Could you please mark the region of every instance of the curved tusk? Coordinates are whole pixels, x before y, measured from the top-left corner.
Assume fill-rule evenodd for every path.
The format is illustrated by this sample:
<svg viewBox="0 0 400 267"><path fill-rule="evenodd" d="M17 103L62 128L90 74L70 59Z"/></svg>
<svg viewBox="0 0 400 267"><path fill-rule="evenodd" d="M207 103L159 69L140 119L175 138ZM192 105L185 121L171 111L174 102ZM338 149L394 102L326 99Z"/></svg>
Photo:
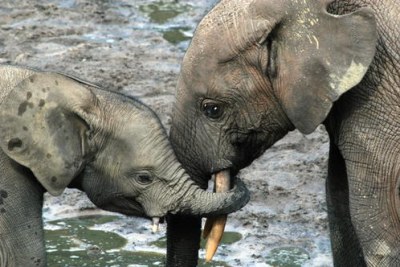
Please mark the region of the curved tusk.
<svg viewBox="0 0 400 267"><path fill-rule="evenodd" d="M206 250L205 261L207 262L211 261L216 252L222 238L224 232L225 226L227 219L227 215L222 215L215 218L214 217L214 222L212 226L212 228L210 232L209 237L206 244Z"/></svg>
<svg viewBox="0 0 400 267"><path fill-rule="evenodd" d="M205 258L206 262L211 261L218 247L223 235L227 219L227 215L223 215L207 219L203 233L203 238L208 238L206 245L206 254ZM230 182L230 170L223 170L215 175L215 192L225 192L229 191L231 183Z"/></svg>
<svg viewBox="0 0 400 267"><path fill-rule="evenodd" d="M151 220L153 221L152 228L152 233L157 233L159 230L159 226L160 218L156 217L155 217Z"/></svg>

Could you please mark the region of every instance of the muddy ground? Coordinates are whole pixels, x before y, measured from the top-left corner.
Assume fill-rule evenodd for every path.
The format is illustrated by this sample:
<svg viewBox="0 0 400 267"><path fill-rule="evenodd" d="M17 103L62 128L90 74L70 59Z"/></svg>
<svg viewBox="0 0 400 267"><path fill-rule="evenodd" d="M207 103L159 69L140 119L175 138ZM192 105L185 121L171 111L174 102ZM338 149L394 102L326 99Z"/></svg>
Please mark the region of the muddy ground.
<svg viewBox="0 0 400 267"><path fill-rule="evenodd" d="M173 0L161 2L140 0L135 1L81 0L57 0L45 1L23 0L0 0L0 63L19 64L50 71L63 72L100 85L105 88L137 97L152 107L160 116L165 127L169 129L171 109L174 98L174 92L182 58L197 23L216 1L210 0L191 1ZM295 130L268 151L241 174L252 193L251 202L240 211L229 216L228 229L242 234L242 240L220 249L216 259L226 262L226 266L332 266L328 234L324 184L327 170L328 139L323 128L319 128L315 133L305 137ZM56 199L47 195L44 210L45 221L100 212L79 192L69 190ZM146 248L152 251L152 246L145 243L156 238L150 232L150 222L120 216L121 220L108 228L129 239L126 249L134 250ZM131 263L109 266L140 266ZM165 234L165 226L162 231L157 238ZM275 257L281 257L280 261L275 261Z"/></svg>

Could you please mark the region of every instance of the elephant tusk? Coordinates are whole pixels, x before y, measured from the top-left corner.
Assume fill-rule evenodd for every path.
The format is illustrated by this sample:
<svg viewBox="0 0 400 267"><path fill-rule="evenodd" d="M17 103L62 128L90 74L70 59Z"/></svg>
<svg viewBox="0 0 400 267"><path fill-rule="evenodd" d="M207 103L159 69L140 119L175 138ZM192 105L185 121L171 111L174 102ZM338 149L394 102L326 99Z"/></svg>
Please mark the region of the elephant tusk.
<svg viewBox="0 0 400 267"><path fill-rule="evenodd" d="M156 217L155 217L151 220L153 221L152 228L152 232L155 233L159 231L159 226L160 218Z"/></svg>
<svg viewBox="0 0 400 267"><path fill-rule="evenodd" d="M203 233L203 239L208 237L206 245L206 253L205 258L206 262L211 261L218 247L223 235L225 226L227 219L227 215L223 215L207 219ZM215 175L215 192L225 192L229 191L230 187L230 170L223 170Z"/></svg>
<svg viewBox="0 0 400 267"><path fill-rule="evenodd" d="M213 223L212 228L209 234L206 245L206 250L205 261L207 262L211 261L216 252L223 235L225 226L227 219L227 215L222 215L213 219Z"/></svg>

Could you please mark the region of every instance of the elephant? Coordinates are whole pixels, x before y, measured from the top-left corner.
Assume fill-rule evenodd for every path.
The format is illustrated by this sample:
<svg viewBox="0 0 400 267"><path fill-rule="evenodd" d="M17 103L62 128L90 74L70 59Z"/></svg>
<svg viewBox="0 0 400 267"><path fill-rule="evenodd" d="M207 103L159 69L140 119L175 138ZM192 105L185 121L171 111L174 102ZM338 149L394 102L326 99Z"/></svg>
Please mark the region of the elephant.
<svg viewBox="0 0 400 267"><path fill-rule="evenodd" d="M177 85L170 139L178 158L193 179L202 187L207 187L207 181L213 175L227 170L234 177L278 140L294 129L308 135L320 124L324 125L329 136L328 176L326 180L326 197L333 261L335 266L400 266L400 201L399 197L400 173L400 44L398 40L400 35L400 6L396 0L380 1L359 0L221 0L199 23L184 57ZM198 218L192 217L191 225L186 224L184 229L168 225L169 246L168 255L169 266L196 266L199 231ZM179 230L190 236L192 243L182 242ZM182 226L182 217L171 215L170 221Z"/></svg>
<svg viewBox="0 0 400 267"><path fill-rule="evenodd" d="M152 218L156 227L159 219L167 214L190 214L198 216L210 216L214 214L229 213L242 207L249 200L249 192L241 181L237 180L235 188L225 193L206 192L193 182L177 159L168 139L168 135L154 112L140 101L117 92L105 90L97 86L67 75L11 65L2 65L0 69L0 207L0 266L46 266L46 261L42 217L43 194L47 192L55 196L60 195L66 187L76 188L85 192L91 201L100 208L132 216Z"/></svg>

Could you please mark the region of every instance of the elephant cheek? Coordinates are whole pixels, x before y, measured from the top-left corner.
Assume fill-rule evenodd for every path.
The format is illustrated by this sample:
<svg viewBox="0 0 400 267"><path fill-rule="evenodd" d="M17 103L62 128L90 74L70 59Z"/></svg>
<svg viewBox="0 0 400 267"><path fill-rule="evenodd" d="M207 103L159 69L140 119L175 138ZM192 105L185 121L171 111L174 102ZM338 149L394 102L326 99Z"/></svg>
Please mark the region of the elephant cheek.
<svg viewBox="0 0 400 267"><path fill-rule="evenodd" d="M92 179L90 178L92 177L84 177L81 182L81 190L85 192L88 197L91 201L93 203L98 207L101 208L108 202L114 201L113 200L114 196L111 195L109 190L113 190L109 187L108 187L104 184L98 182L98 180Z"/></svg>

